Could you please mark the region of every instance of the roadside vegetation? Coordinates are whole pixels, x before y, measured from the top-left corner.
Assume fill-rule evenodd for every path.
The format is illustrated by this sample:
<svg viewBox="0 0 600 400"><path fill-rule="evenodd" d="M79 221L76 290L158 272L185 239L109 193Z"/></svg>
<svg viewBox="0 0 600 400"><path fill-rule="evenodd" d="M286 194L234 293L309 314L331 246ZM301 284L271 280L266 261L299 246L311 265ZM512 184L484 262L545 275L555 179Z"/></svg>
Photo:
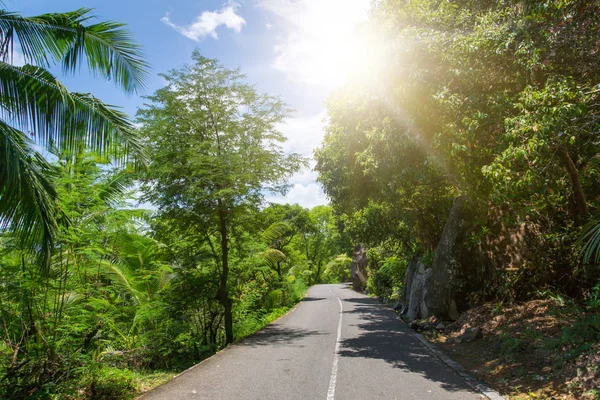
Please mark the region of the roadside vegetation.
<svg viewBox="0 0 600 400"><path fill-rule="evenodd" d="M244 81L245 77L195 53L187 66L164 75L166 86L146 98L146 105L139 110L136 128L130 118L90 95L69 92L46 69L59 64L68 74L77 70L82 62L94 73L129 92L141 89L149 73L139 48L122 25L110 21L90 24L90 10L84 10L26 18L2 9L0 13L0 106L0 164L0 396L4 399L106 399L134 397L280 317L304 297L308 285L347 277L347 260L336 256L349 246L339 232L331 208L323 206L309 210L296 205L277 205L264 202L264 194L285 193L289 176L305 166L305 160L295 154L284 154L280 146L285 139L276 128L291 112L279 98L262 95ZM15 45L22 50L26 64L20 67L12 64ZM137 207L140 200L152 205L149 211ZM35 141L24 132L35 132Z"/></svg>
<svg viewBox="0 0 600 400"><path fill-rule="evenodd" d="M142 91L150 73L139 47L122 24L109 21L92 22L89 9L27 18L0 8L0 368L0 398L13 399L133 398L283 315L301 299L310 285L354 280L355 288L394 302L405 316L413 295L426 309L415 308L414 324L492 386L517 398L600 398L600 92L600 3L589 0L376 0L363 30L372 44L357 65L368 59L372 69L333 92L327 103L326 135L315 155L318 177L332 204L311 208L267 203L266 196L286 193L289 178L309 165L307 159L281 150L286 137L277 129L293 112L279 97L259 93L242 74L194 51L188 64L162 75L164 86L147 96L134 119L89 94L70 92L50 71L59 66L68 75L84 67L128 93ZM14 65L14 48L22 51L26 65ZM432 291L411 289L430 280Z"/></svg>
<svg viewBox="0 0 600 400"><path fill-rule="evenodd" d="M598 345L600 338L598 295L600 288L600 247L598 217L600 210L600 41L600 4L585 0L509 1L481 1L377 0L365 30L374 37L372 73L334 92L329 99L327 135L316 153L318 176L353 243L362 243L369 262L365 270L369 277L359 284L373 295L395 299L399 311L418 319L435 315L433 326L422 321L422 327L450 337L469 328L480 328L487 343L473 352L463 347L463 359L478 358L478 372L494 370L502 392L535 397L541 387L560 386L560 391L545 395L598 398ZM467 323L462 316L450 329L445 327L467 310L481 319ZM535 316L514 311L520 309L536 309Z"/></svg>

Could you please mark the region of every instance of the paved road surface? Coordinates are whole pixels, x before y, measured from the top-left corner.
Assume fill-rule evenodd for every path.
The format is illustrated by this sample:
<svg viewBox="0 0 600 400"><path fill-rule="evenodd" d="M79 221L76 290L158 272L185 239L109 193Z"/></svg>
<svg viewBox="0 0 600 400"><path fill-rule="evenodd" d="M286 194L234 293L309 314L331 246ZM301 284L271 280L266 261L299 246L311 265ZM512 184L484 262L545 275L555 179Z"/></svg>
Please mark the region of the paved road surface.
<svg viewBox="0 0 600 400"><path fill-rule="evenodd" d="M305 299L290 313L256 334L222 351L166 384L143 396L143 400L203 399L228 400L312 400L372 400L379 399L394 400L428 400L481 399L482 396L469 389L462 379L425 348L391 310L384 307L377 301L348 289L346 285L317 285L310 289Z"/></svg>

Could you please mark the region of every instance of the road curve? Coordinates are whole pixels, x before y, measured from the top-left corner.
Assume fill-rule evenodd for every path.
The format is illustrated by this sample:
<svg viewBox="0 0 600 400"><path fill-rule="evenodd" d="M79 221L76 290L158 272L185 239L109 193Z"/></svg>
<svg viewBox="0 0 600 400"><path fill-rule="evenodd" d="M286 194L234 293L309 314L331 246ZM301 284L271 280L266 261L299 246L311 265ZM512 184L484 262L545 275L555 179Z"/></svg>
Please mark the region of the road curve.
<svg viewBox="0 0 600 400"><path fill-rule="evenodd" d="M234 344L163 385L144 395L143 400L211 399L218 400L268 400L272 399L293 400L372 400L379 399L394 400L429 400L480 399L484 397L469 389L463 380L429 351L397 317L393 311L384 307L377 301L348 289L347 285L317 285L309 289L307 296L294 310L254 335Z"/></svg>

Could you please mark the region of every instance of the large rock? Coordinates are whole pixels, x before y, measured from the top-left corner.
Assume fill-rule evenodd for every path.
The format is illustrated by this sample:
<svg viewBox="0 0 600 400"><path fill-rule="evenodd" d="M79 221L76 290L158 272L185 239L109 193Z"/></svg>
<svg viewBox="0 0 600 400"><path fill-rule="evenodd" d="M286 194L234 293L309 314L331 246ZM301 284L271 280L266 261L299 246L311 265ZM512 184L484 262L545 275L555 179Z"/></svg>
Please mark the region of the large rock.
<svg viewBox="0 0 600 400"><path fill-rule="evenodd" d="M401 315L405 315L407 312L409 303L410 295L415 274L417 270L417 266L419 262L418 258L414 257L408 264L405 274L405 277L403 282L400 301L401 307Z"/></svg>
<svg viewBox="0 0 600 400"><path fill-rule="evenodd" d="M366 287L367 279L367 269L368 261L365 250L361 245L356 245L354 250L352 258L351 273L351 277L353 289L359 293L364 291Z"/></svg>
<svg viewBox="0 0 600 400"><path fill-rule="evenodd" d="M429 268L417 259L411 260L407 268L405 279L401 296L402 312L411 319L423 319L433 316L445 319L458 319L457 301L454 297L454 288L460 286L456 279L456 270L460 267L456 258L457 250L462 244L461 237L466 224L466 201L464 197L459 197L455 199L434 255L433 265Z"/></svg>
<svg viewBox="0 0 600 400"><path fill-rule="evenodd" d="M448 339L448 343L455 344L465 343L469 343L474 341L482 337L482 333L480 327L466 327L458 336Z"/></svg>
<svg viewBox="0 0 600 400"><path fill-rule="evenodd" d="M427 289L427 283L431 275L431 269L427 267L417 259L413 259L409 264L406 273L405 283L401 299L403 306L402 314L408 316L411 320L428 318L430 314L424 300Z"/></svg>
<svg viewBox="0 0 600 400"><path fill-rule="evenodd" d="M450 313L453 301L453 290L455 271L458 267L458 263L456 259L457 247L463 244L458 240L462 233L465 226L466 199L462 196L456 198L451 209L441 237L435 252L432 268L431 277L427 284L427 289L424 295L424 300L429 312L437 317L448 318Z"/></svg>

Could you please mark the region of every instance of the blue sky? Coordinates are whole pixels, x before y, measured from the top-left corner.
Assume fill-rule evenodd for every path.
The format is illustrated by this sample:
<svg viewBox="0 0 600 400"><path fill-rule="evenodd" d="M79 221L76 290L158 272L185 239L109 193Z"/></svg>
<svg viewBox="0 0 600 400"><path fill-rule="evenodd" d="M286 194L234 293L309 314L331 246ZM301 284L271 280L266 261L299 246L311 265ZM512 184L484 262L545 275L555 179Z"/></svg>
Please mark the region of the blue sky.
<svg viewBox="0 0 600 400"><path fill-rule="evenodd" d="M141 95L150 94L163 85L158 74L181 66L189 61L192 51L198 48L204 56L217 59L228 68L240 68L259 91L281 96L297 112L279 128L289 138L284 150L309 157L321 141L323 133L324 101L332 89L343 81L348 65L354 64L349 56L356 57L356 48L351 47L349 38L358 23L366 20L369 0L249 0L241 1L127 0L9 0L6 5L8 9L27 15L74 10L84 6L94 9L93 14L103 20L115 20L126 23L137 41L143 46L146 58L152 67L152 75L147 88L137 95L124 95L110 83L95 79L84 73L63 79L68 88L75 91L90 92L110 104L120 106L132 116L143 102ZM316 180L316 172L307 169L291 179L292 188L286 197L268 198L269 201L296 203L309 207L328 202Z"/></svg>

